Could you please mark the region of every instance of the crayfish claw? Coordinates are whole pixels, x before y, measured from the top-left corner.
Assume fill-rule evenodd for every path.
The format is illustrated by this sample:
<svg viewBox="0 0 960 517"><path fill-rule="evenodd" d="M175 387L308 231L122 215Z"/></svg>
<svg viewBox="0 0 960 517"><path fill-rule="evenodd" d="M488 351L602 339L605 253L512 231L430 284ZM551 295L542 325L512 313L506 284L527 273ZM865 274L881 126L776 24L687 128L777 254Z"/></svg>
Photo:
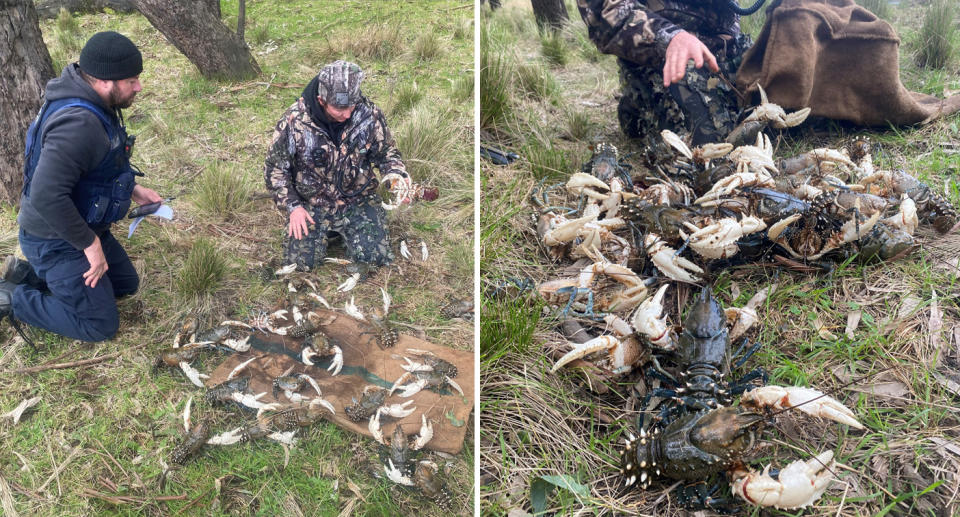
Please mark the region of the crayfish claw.
<svg viewBox="0 0 960 517"><path fill-rule="evenodd" d="M740 468L732 472L733 481L732 488L733 493L751 503L760 506L772 506L782 509L802 508L814 503L819 498L834 479L832 468L834 464L832 451L826 451L807 461L797 460L781 470L777 479L769 477L770 466L766 467L762 474Z"/></svg>
<svg viewBox="0 0 960 517"><path fill-rule="evenodd" d="M741 405L748 408L761 408L779 410L795 408L814 417L824 418L848 425L856 429L864 429L863 425L857 421L853 412L837 400L815 389L802 387L784 387L772 385L768 385L746 392L741 399Z"/></svg>

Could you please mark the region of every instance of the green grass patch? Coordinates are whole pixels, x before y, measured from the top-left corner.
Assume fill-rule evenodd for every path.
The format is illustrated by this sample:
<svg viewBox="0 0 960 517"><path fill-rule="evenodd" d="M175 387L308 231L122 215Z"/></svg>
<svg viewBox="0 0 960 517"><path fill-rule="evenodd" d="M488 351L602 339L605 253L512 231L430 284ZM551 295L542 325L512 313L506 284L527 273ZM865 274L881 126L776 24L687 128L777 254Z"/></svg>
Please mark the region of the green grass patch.
<svg viewBox="0 0 960 517"><path fill-rule="evenodd" d="M957 7L955 3L948 0L934 0L929 6L924 15L923 22L917 37L918 50L916 59L918 66L936 69L944 68L953 58L958 29L954 22L956 15Z"/></svg>
<svg viewBox="0 0 960 517"><path fill-rule="evenodd" d="M211 164L209 168L199 177L195 187L194 205L199 212L207 214L224 219L230 219L245 211L250 204L250 195L253 189L250 181L245 178L243 171L234 166L218 164Z"/></svg>
<svg viewBox="0 0 960 517"><path fill-rule="evenodd" d="M570 51L566 41L561 31L549 31L541 37L541 54L546 61L552 65L562 67L568 63Z"/></svg>
<svg viewBox="0 0 960 517"><path fill-rule="evenodd" d="M215 244L206 238L200 238L194 241L190 251L186 258L177 281L177 288L180 293L188 297L195 297L211 293L217 288L227 269L227 264L221 252L217 249Z"/></svg>
<svg viewBox="0 0 960 517"><path fill-rule="evenodd" d="M542 101L548 101L558 93L558 86L555 80L547 69L538 62L534 61L530 62L521 63L516 66L516 84L522 94L532 99Z"/></svg>

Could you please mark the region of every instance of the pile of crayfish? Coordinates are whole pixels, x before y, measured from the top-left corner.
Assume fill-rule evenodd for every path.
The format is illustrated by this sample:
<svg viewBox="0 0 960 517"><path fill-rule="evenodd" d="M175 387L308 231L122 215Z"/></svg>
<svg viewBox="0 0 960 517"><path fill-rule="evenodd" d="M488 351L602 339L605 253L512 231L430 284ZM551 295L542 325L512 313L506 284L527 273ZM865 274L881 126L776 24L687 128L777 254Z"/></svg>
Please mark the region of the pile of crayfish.
<svg viewBox="0 0 960 517"><path fill-rule="evenodd" d="M326 327L336 319L331 306L317 291L317 283L308 276L288 267L275 272L276 277L287 278L287 295L276 310L261 313L247 321L227 320L208 330L198 330L199 324L196 317L187 317L175 334L172 347L161 351L155 362L155 370L165 365L179 369L194 386L205 389L202 399L209 406L222 406L257 415L232 429L217 435L208 419L195 425L191 423L193 396L186 402L183 413L183 438L172 450L168 461L181 466L209 446L231 446L261 439L281 443L285 448L297 446L297 432L343 413L354 422L367 421L370 433L380 446L383 477L396 484L412 488L444 509L451 509L453 501L439 466L431 460L418 458L420 452L433 438L433 427L425 411L421 410L420 428L415 439L406 435L399 422L389 438L381 430L381 421L391 418L403 418L416 413L411 397L424 389L444 393L464 393L455 379L459 373L456 366L426 350L406 348L393 355L404 372L386 388L370 385L355 395L352 405L336 406L324 397L317 379L340 375L344 367L343 343L326 334ZM275 377L267 390L255 390L249 371L265 354L260 353L272 335L298 339L303 344L299 352L283 352L300 362ZM369 327L355 338L368 341L382 348L394 348L401 339L398 332L388 319L392 297L382 287L383 309L363 314L351 298L341 311L359 321L369 323ZM202 352L217 350L248 355L220 383L209 388L206 381L209 377L191 364ZM357 278L352 277L338 288L338 292L347 292L355 285ZM401 403L390 403L396 399L407 399Z"/></svg>
<svg viewBox="0 0 960 517"><path fill-rule="evenodd" d="M733 495L754 505L800 508L814 503L833 480L833 452L827 451L771 475L769 467L760 474L747 466L751 451L776 414L794 409L861 429L853 413L833 398L811 388L766 386L767 375L758 369L728 383L731 343L759 321L758 312L774 286L761 290L743 307L721 308L708 286L717 273L732 266L776 267L807 273L828 272L851 257L862 262L900 259L920 247L914 237L917 227L928 226L942 235L955 229L960 219L957 210L944 196L910 172L875 167L869 140L855 139L842 149L820 148L778 159L765 127L784 128L801 124L809 109L789 114L767 100L761 89L762 102L724 142L691 148L677 135L667 130L638 153L633 164L610 144L598 144L591 159L561 187L538 184L531 196L537 212L537 234L547 258L565 268L560 277L538 284L538 294L557 311L570 349L557 358L552 371L571 365L586 365L588 376L617 377L645 367L646 394L641 418L629 426L621 471L627 486L679 482L675 497L684 506L725 511L737 506L733 497L718 495L718 488L728 483ZM704 286L683 322L666 307L680 307L694 285ZM759 345L752 346L736 365L741 366ZM673 374L659 366L673 363ZM600 331L584 331L582 323Z"/></svg>

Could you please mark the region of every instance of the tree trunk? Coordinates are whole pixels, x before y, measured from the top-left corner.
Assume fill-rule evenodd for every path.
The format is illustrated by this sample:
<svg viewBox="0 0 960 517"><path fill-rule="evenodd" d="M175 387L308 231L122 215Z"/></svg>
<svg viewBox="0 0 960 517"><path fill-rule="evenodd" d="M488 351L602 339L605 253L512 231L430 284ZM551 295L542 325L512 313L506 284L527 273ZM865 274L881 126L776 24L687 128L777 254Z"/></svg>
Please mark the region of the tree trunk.
<svg viewBox="0 0 960 517"><path fill-rule="evenodd" d="M208 8L212 11L217 18L220 19L222 15L221 11L220 0L202 0L207 4Z"/></svg>
<svg viewBox="0 0 960 517"><path fill-rule="evenodd" d="M245 22L245 0L239 0L238 11L237 30L236 32L241 42L244 42Z"/></svg>
<svg viewBox="0 0 960 517"><path fill-rule="evenodd" d="M565 4L563 0L531 0L532 6L537 24L541 30L548 27L555 30L560 29L568 22L569 18Z"/></svg>
<svg viewBox="0 0 960 517"><path fill-rule="evenodd" d="M22 182L23 155L26 130L38 111L42 101L42 94L47 81L53 78L55 74L48 51L42 38L37 15L32 0L7 0L0 3L0 61L4 69L0 76L0 200L18 204Z"/></svg>
<svg viewBox="0 0 960 517"><path fill-rule="evenodd" d="M255 77L261 73L258 65L245 44L236 35L225 26L205 2L183 2L179 0L137 0L138 9L171 43L193 63L204 77L214 79L244 80Z"/></svg>

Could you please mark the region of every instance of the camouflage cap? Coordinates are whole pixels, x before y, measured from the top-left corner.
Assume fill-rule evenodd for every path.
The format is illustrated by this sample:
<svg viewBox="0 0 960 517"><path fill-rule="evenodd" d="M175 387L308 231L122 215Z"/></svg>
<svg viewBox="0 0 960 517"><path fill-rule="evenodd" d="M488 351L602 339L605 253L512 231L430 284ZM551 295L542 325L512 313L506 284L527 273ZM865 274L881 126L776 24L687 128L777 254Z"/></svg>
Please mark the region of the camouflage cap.
<svg viewBox="0 0 960 517"><path fill-rule="evenodd" d="M353 63L342 60L338 60L323 67L318 74L318 96L326 103L339 108L356 105L360 100L360 85L364 77L364 73L359 66Z"/></svg>

